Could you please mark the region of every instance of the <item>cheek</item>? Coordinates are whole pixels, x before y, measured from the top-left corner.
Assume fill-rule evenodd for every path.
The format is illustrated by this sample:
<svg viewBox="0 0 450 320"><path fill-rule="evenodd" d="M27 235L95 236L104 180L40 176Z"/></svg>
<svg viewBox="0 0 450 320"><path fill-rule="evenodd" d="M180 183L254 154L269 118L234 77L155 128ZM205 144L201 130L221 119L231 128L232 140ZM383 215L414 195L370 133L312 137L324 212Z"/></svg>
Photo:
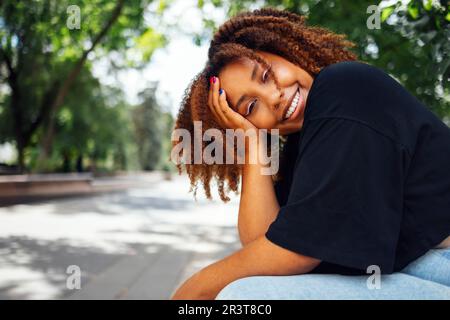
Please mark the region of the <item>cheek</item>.
<svg viewBox="0 0 450 320"><path fill-rule="evenodd" d="M266 108L260 108L260 110L258 110L251 116L247 118L250 122L258 128L261 129L270 129L275 128L278 124L277 118L276 117L273 112L272 112Z"/></svg>
<svg viewBox="0 0 450 320"><path fill-rule="evenodd" d="M296 80L296 74L293 69L290 68L286 66L278 64L273 67L273 70L276 77L279 83L282 87L285 86L291 86Z"/></svg>

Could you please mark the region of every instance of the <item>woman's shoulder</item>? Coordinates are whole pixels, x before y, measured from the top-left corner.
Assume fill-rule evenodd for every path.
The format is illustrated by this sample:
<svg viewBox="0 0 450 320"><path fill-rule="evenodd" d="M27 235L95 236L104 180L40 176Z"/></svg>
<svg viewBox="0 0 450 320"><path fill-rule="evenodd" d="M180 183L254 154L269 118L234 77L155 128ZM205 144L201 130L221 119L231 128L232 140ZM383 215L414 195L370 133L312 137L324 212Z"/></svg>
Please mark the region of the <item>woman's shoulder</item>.
<svg viewBox="0 0 450 320"><path fill-rule="evenodd" d="M373 77L383 77L389 76L385 71L377 67L365 62L359 61L344 61L332 64L327 66L323 67L317 75L317 79L334 81L351 80L361 80L361 77L365 79Z"/></svg>
<svg viewBox="0 0 450 320"><path fill-rule="evenodd" d="M305 114L305 118L327 117L353 117L360 113L367 114L375 112L381 112L380 107L387 107L386 101L382 101L381 97L388 92L392 92L392 89L397 90L402 90L401 85L382 70L367 63L356 61L346 61L329 65L323 68L315 77L308 95L308 99Z"/></svg>
<svg viewBox="0 0 450 320"><path fill-rule="evenodd" d="M356 61L345 61L326 66L315 77L308 96L307 106L304 117L310 119L328 117L339 117L356 120L370 124L398 121L406 116L415 117L421 112L417 110L418 101L395 79L383 70L367 63ZM390 124L396 126L395 122Z"/></svg>
<svg viewBox="0 0 450 320"><path fill-rule="evenodd" d="M428 110L395 79L380 68L358 61L347 61L330 65L322 69L315 78L308 96L307 105L305 113L305 123L323 118L338 118L356 121L400 143L409 145L415 136L418 127L414 125L430 117Z"/></svg>
<svg viewBox="0 0 450 320"><path fill-rule="evenodd" d="M313 94L320 94L322 97L325 93L329 96L331 95L342 100L354 99L356 95L368 98L380 95L387 91L398 90L404 90L400 83L382 69L364 62L356 61L344 61L338 63L332 64L325 67L315 76L311 90Z"/></svg>

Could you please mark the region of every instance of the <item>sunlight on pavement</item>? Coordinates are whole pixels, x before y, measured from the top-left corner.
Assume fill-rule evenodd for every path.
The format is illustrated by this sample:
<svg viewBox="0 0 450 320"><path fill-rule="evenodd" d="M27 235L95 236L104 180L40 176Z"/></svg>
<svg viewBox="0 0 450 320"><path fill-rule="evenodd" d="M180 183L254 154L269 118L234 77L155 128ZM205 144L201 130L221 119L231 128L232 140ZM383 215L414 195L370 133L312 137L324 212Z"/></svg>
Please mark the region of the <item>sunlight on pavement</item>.
<svg viewBox="0 0 450 320"><path fill-rule="evenodd" d="M39 299L68 297L71 293L65 287L67 265L79 265L83 272L83 285L99 276L114 264L128 256L147 255L164 252L169 248L175 252L188 252L191 266L199 266L199 261L194 260L192 254L216 254L237 246L237 229L238 197L231 194L232 200L224 205L217 196L212 202L197 195L198 200L194 201L192 193L186 193L189 187L187 178L183 176L170 181L162 181L147 188L133 189L120 193L105 194L100 196L50 201L43 203L10 206L0 209L0 298L6 299L17 298L35 298ZM180 272L185 268L181 265ZM150 264L155 259L149 259Z"/></svg>

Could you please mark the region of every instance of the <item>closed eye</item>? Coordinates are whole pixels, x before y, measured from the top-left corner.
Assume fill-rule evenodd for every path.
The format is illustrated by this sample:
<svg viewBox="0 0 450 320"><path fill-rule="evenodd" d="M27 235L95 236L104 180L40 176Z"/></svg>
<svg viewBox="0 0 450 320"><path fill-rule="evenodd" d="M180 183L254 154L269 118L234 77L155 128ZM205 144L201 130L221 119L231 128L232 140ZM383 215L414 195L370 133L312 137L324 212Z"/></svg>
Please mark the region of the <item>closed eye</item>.
<svg viewBox="0 0 450 320"><path fill-rule="evenodd" d="M252 103L249 104L247 108L247 112L246 112L245 116L249 116L253 110L256 105L257 100L253 100ZM266 83L267 79L269 78L270 74L269 70L271 69L271 64L265 71L262 76L262 82L265 83Z"/></svg>
<svg viewBox="0 0 450 320"><path fill-rule="evenodd" d="M270 65L263 74L262 80L264 84L266 82L270 75L269 69L270 71L271 67Z"/></svg>
<svg viewBox="0 0 450 320"><path fill-rule="evenodd" d="M252 103L249 104L247 109L247 113L244 115L246 116L250 115L253 110L253 109L256 105L256 101L258 100L253 100Z"/></svg>

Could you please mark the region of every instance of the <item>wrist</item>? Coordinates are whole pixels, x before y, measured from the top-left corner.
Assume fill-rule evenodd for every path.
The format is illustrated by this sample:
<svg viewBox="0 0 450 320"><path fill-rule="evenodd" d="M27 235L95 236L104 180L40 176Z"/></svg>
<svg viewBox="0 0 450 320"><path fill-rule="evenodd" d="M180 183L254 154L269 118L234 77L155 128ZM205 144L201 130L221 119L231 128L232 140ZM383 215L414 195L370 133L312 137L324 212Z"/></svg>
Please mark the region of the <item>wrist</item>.
<svg viewBox="0 0 450 320"><path fill-rule="evenodd" d="M246 143L245 152L245 165L261 166L265 166L262 160L264 156L267 156L267 148L262 141L258 139L258 140Z"/></svg>

